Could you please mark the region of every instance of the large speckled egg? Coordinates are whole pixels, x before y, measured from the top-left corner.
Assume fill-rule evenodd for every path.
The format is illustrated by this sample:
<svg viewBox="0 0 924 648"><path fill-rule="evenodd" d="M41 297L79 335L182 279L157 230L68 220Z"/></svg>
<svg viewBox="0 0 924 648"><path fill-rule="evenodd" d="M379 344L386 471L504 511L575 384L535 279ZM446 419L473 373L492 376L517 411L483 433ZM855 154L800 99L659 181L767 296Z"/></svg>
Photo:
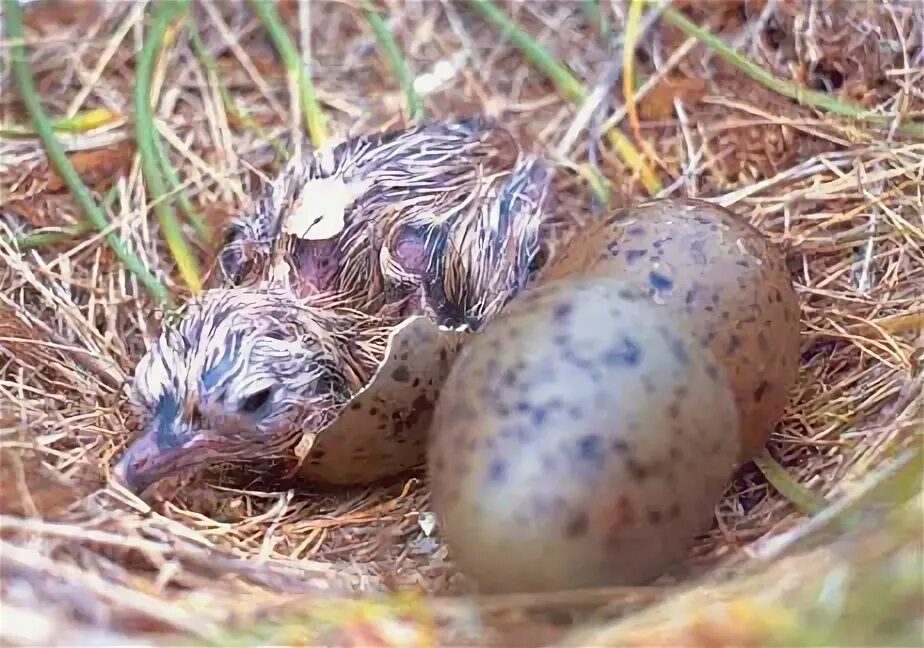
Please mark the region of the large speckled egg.
<svg viewBox="0 0 924 648"><path fill-rule="evenodd" d="M728 209L692 198L651 201L621 210L584 228L568 245L543 277L548 280L571 276L619 277L644 289L658 303L675 314L675 322L683 319L701 341L707 343L728 375L740 413L742 446L739 462L747 462L761 451L788 403L788 393L796 378L800 355L799 304L783 254L755 228Z"/></svg>
<svg viewBox="0 0 924 648"><path fill-rule="evenodd" d="M533 591L644 583L685 555L696 535L711 527L714 508L732 474L739 449L737 413L727 377L712 355L689 330L646 297L617 280L597 278L556 281L529 289L463 347L448 375L435 409L428 453L433 508L453 558L484 592Z"/></svg>

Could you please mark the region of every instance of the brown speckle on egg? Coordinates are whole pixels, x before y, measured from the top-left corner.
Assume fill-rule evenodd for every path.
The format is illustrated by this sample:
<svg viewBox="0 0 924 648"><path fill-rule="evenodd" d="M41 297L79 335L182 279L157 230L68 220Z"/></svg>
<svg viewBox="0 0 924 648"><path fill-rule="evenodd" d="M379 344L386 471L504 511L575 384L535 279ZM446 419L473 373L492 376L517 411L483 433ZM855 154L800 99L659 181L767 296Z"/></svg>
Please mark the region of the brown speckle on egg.
<svg viewBox="0 0 924 648"><path fill-rule="evenodd" d="M410 318L394 330L383 363L369 384L353 398L331 425L319 431L307 457L297 474L304 479L332 484L360 484L396 474L421 465L425 460L425 442L438 392L449 370L450 360L456 353L466 334L441 331L425 317ZM467 412L458 409L454 414L463 421ZM434 363L432 358L445 357L445 362Z"/></svg>
<svg viewBox="0 0 924 648"><path fill-rule="evenodd" d="M400 365L394 369L391 374L392 379L398 382L405 383L410 381L410 374L408 369L406 365Z"/></svg>
<svg viewBox="0 0 924 648"><path fill-rule="evenodd" d="M585 512L581 511L573 515L567 524L565 531L566 537L579 538L586 534L588 527L588 518Z"/></svg>
<svg viewBox="0 0 924 648"><path fill-rule="evenodd" d="M628 250L626 254L627 262L632 263L646 256L647 252L646 250Z"/></svg>

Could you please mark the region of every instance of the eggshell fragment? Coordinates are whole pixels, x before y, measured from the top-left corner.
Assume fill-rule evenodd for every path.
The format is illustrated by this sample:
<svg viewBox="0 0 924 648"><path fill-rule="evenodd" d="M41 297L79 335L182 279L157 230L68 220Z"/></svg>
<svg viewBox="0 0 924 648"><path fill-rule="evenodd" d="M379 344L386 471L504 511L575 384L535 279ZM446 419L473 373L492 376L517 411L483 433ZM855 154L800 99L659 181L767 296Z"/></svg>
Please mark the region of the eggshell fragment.
<svg viewBox="0 0 924 648"><path fill-rule="evenodd" d="M441 328L424 316L416 316L406 320L396 327L390 336L383 362L367 385L355 395L332 424L316 433L309 451L298 472L298 476L307 480L335 484L356 484L370 482L397 474L424 463L426 438L439 388L448 374L451 362L466 335Z"/></svg>
<svg viewBox="0 0 924 648"><path fill-rule="evenodd" d="M546 281L570 276L619 277L637 286L673 313L674 320L689 320L698 339L709 345L730 379L741 414L742 451L738 461L747 462L761 451L788 403L788 393L796 379L800 354L799 302L783 255L765 236L739 216L722 207L697 199L654 200L621 210L584 228L567 246L543 276Z"/></svg>
<svg viewBox="0 0 924 648"><path fill-rule="evenodd" d="M464 346L443 386L431 430L428 462L434 510L454 561L486 592L533 591L644 583L684 556L696 535L710 527L715 506L731 476L740 447L737 412L727 378L708 350L664 309L618 280L601 278L556 281L527 290Z"/></svg>

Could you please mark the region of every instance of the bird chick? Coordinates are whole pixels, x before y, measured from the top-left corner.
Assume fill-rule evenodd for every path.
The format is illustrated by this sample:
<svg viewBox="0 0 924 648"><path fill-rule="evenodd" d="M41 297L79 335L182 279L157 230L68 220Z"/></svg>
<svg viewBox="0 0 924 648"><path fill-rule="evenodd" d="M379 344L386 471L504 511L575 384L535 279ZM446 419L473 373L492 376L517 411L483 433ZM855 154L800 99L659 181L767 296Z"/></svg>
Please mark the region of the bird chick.
<svg viewBox="0 0 924 648"><path fill-rule="evenodd" d="M541 263L550 169L536 158L523 157L505 131L476 119L436 123L351 140L315 155L308 165L293 164L276 179L251 211L230 225L219 259L226 286L201 296L178 326L166 331L137 366L132 398L146 419L145 430L118 464L116 475L137 491L181 469L210 463L245 461L285 455L301 438L328 427L357 393L366 387L385 357L391 331L409 315L424 314L439 325L475 329L501 309L532 276ZM417 385L411 382L408 409L418 401ZM404 404L388 402L397 412Z"/></svg>
<svg viewBox="0 0 924 648"><path fill-rule="evenodd" d="M452 328L476 331L494 316L523 288L530 282L546 260L555 242L545 226L553 214L552 168L544 160L531 156L521 156L507 174L498 174L491 182L486 182L480 195L469 212L454 219L446 230L442 253L423 278L423 310L439 323Z"/></svg>
<svg viewBox="0 0 924 648"><path fill-rule="evenodd" d="M228 462L284 458L304 433L316 432L330 423L352 396L368 379L384 353L389 325L377 318L322 302L299 299L286 290L271 286L256 290L244 288L210 290L185 308L177 325L166 328L136 367L130 400L143 420L143 430L114 468L116 477L136 493L162 479L189 468Z"/></svg>
<svg viewBox="0 0 924 648"><path fill-rule="evenodd" d="M380 307L383 300L400 299L419 286L419 274L399 271L389 275L389 267L380 260L382 249L398 230L426 232L435 229L470 203L484 179L510 168L519 151L510 133L480 117L457 121L429 122L407 128L356 137L314 153L308 160L293 160L264 191L251 209L229 225L218 260L226 286L251 285L268 280L288 283L297 295L333 293L354 299L358 306L370 312Z"/></svg>

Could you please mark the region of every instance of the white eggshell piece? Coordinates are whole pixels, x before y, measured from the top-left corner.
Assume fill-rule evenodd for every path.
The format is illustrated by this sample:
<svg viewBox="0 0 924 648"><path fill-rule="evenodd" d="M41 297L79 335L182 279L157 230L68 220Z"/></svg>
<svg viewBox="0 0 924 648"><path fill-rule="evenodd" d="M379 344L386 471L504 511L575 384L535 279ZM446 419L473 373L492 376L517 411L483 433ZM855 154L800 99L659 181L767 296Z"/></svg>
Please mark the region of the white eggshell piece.
<svg viewBox="0 0 924 648"><path fill-rule="evenodd" d="M332 176L325 178L317 178L309 181L302 190L300 199L296 204L291 215L283 222L283 233L307 240L326 240L338 235L344 228L346 213L355 200L368 190L368 182L347 182L342 176Z"/></svg>

